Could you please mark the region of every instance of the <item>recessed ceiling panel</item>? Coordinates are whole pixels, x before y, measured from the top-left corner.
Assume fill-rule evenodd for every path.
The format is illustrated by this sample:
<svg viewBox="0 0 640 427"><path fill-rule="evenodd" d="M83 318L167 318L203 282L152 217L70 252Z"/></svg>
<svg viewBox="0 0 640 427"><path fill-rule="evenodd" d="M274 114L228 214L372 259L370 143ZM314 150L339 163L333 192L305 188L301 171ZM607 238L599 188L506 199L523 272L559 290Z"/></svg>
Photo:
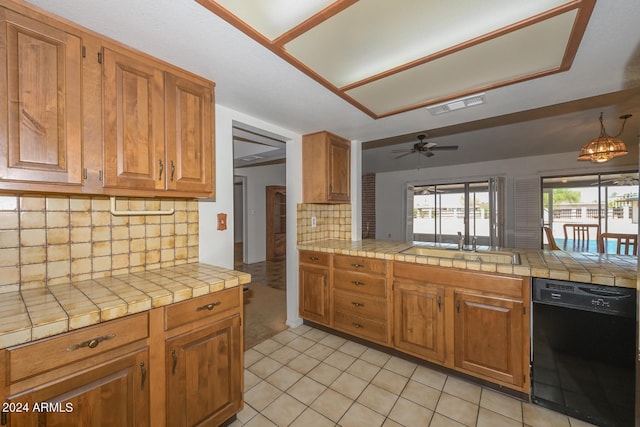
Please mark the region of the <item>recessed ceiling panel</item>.
<svg viewBox="0 0 640 427"><path fill-rule="evenodd" d="M217 0L216 2L259 32L271 40L275 39L279 36L316 14L331 4L336 0L263 0L259 1L253 0Z"/></svg>
<svg viewBox="0 0 640 427"><path fill-rule="evenodd" d="M570 68L597 0L458 0L452 1L426 0L196 0L374 119L429 105L566 70Z"/></svg>
<svg viewBox="0 0 640 427"><path fill-rule="evenodd" d="M563 14L440 58L355 88L347 91L346 94L372 110L375 114L380 115L436 102L453 94L463 95L482 88L494 87L502 83L517 80L558 69L561 65L577 11L573 10Z"/></svg>
<svg viewBox="0 0 640 427"><path fill-rule="evenodd" d="M341 87L356 82L484 35L489 34L499 29L524 20L565 3L567 0L483 0L480 7L477 0L436 1L415 0L391 1L385 0L367 0L358 2L319 25L311 29L285 45L286 51L336 86Z"/></svg>

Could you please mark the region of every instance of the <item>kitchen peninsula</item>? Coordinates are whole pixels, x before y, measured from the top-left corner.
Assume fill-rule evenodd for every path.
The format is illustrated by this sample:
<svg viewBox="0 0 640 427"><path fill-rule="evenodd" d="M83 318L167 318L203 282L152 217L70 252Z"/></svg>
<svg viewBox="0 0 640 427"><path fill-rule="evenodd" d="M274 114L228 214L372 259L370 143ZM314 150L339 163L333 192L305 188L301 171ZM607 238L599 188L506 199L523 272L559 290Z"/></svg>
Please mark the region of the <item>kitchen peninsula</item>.
<svg viewBox="0 0 640 427"><path fill-rule="evenodd" d="M336 329L517 392L530 394L530 366L531 278L537 277L635 289L637 257L540 250L501 249L484 254L514 253L517 263L489 262L482 252L439 249L455 255L449 256L429 256L410 254L413 243L381 240L353 241L330 239L297 244L300 254L300 315L306 320Z"/></svg>

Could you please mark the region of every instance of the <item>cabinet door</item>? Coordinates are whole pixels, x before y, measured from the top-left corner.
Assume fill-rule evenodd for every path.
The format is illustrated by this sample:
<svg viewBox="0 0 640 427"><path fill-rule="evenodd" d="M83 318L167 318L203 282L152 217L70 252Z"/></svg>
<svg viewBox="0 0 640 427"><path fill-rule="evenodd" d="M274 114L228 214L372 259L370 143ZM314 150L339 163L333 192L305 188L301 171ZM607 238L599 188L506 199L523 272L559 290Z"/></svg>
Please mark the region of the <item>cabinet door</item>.
<svg viewBox="0 0 640 427"><path fill-rule="evenodd" d="M425 284L415 284L396 282L394 286L394 344L396 348L427 359L443 362L445 357L444 318L444 288Z"/></svg>
<svg viewBox="0 0 640 427"><path fill-rule="evenodd" d="M328 135L328 186L328 201L337 202L343 202L348 203L350 199L350 142Z"/></svg>
<svg viewBox="0 0 640 427"><path fill-rule="evenodd" d="M138 352L96 367L24 395L8 397L8 401L23 409L25 403L29 405L26 411L21 412L12 411L9 415L9 424L13 427L40 426L67 426L90 427L99 426L110 427L115 426L132 427L149 426L149 385L148 372L149 360L148 351L145 349Z"/></svg>
<svg viewBox="0 0 640 427"><path fill-rule="evenodd" d="M167 378L167 426L177 427L188 426L217 426L240 410L243 398L241 386L242 380L242 357L241 353L240 316L235 315L210 325L176 337L166 342Z"/></svg>
<svg viewBox="0 0 640 427"><path fill-rule="evenodd" d="M213 96L211 86L167 73L165 79L167 158L167 188L171 190L211 193L213 188L212 180L214 140L213 133Z"/></svg>
<svg viewBox="0 0 640 427"><path fill-rule="evenodd" d="M487 296L456 292L454 297L455 303L454 349L455 367L493 379L516 385L524 384L523 357L523 303L519 301Z"/></svg>
<svg viewBox="0 0 640 427"><path fill-rule="evenodd" d="M329 324L329 292L328 269L322 268L304 266L300 266L299 271L299 306L300 316L305 319L324 324Z"/></svg>
<svg viewBox="0 0 640 427"><path fill-rule="evenodd" d="M0 84L0 138L0 180L71 184L82 184L82 157L81 134L82 130L81 99L81 38L4 9L0 9L1 26L0 33L0 68L3 74Z"/></svg>
<svg viewBox="0 0 640 427"><path fill-rule="evenodd" d="M104 48L103 52L104 146L104 186L138 189L159 190L165 189L167 167L164 155L164 117L163 72L155 64L141 58L130 56Z"/></svg>

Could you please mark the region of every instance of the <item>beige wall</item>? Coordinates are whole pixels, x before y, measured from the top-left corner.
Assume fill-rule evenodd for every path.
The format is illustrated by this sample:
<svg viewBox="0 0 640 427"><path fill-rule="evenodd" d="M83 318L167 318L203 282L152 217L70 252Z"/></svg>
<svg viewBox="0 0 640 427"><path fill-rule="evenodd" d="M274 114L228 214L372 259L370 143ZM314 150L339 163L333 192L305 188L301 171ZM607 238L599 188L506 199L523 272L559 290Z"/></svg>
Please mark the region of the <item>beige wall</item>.
<svg viewBox="0 0 640 427"><path fill-rule="evenodd" d="M199 250L198 223L198 201L145 199L117 199L117 210L161 210L175 209L174 215L128 216L113 216L110 212L110 200L104 197L50 196L29 195L17 196L0 196L0 292L39 287L46 285L153 269L198 261Z"/></svg>

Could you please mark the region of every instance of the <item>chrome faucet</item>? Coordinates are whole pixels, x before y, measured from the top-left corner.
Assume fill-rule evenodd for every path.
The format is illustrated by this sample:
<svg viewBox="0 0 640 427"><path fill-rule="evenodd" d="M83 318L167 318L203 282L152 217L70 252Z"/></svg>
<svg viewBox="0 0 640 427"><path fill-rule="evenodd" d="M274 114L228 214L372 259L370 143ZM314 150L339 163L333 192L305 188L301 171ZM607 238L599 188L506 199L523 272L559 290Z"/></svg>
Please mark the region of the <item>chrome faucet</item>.
<svg viewBox="0 0 640 427"><path fill-rule="evenodd" d="M464 237L463 237L461 232L458 232L458 250L463 250L464 248Z"/></svg>

